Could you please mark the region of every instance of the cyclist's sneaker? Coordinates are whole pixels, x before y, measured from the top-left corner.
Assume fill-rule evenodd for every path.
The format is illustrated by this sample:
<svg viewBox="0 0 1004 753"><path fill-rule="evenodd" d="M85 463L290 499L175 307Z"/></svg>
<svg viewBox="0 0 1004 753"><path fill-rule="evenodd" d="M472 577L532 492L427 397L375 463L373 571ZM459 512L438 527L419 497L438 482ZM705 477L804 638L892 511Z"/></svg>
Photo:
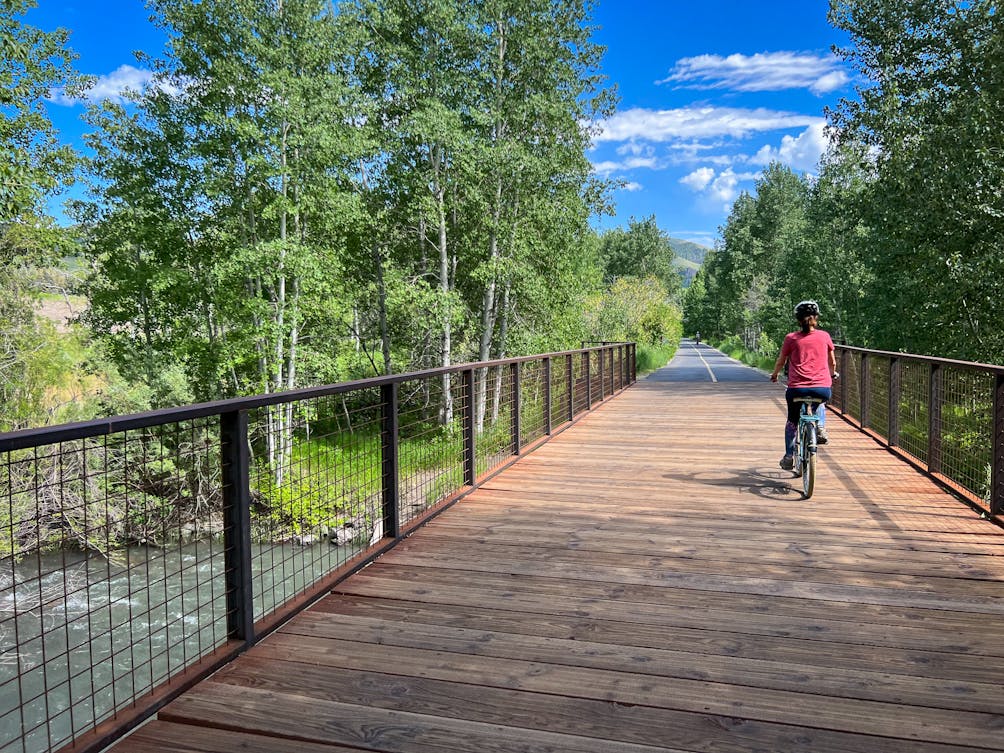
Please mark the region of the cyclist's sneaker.
<svg viewBox="0 0 1004 753"><path fill-rule="evenodd" d="M817 435L816 439L818 445L827 444L829 440L828 435L826 428L822 426L817 426Z"/></svg>
<svg viewBox="0 0 1004 753"><path fill-rule="evenodd" d="M794 466L794 460L793 456L789 455L784 455L781 459L779 463L780 468L784 470L792 470Z"/></svg>

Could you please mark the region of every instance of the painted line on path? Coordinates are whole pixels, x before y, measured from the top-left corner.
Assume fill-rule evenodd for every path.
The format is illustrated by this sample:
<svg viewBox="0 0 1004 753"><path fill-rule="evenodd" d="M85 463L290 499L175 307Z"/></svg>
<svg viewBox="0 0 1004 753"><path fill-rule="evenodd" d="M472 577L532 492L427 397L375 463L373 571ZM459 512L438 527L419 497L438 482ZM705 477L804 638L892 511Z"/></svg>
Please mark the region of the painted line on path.
<svg viewBox="0 0 1004 753"><path fill-rule="evenodd" d="M704 358L699 349L695 343L694 348L702 362L705 366L708 372L713 383L717 383L718 380L713 371L711 367L708 363Z"/></svg>

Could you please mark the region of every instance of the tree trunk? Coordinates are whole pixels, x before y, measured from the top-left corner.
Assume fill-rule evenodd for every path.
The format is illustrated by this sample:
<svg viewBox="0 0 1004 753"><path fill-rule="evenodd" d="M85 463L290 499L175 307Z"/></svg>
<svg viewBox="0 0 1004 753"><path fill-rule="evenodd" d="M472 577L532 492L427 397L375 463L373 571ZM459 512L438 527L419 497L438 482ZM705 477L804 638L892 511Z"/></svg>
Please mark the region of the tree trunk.
<svg viewBox="0 0 1004 753"><path fill-rule="evenodd" d="M506 358L506 342L508 323L508 313L511 283L507 281L504 290L500 313L498 357L500 360ZM497 371L492 416L492 423L497 422L499 414L503 383L502 384L504 368L500 366Z"/></svg>
<svg viewBox="0 0 1004 753"><path fill-rule="evenodd" d="M444 368L451 366L452 344L452 312L450 302L451 285L450 258L447 242L447 214L445 200L444 174L445 170L445 151L443 147L437 146L432 148L434 177L433 188L437 211L440 290L442 311L442 325L440 359L440 366ZM441 376L441 400L439 418L441 425L449 425L453 419L453 400L451 388L451 377L448 372Z"/></svg>

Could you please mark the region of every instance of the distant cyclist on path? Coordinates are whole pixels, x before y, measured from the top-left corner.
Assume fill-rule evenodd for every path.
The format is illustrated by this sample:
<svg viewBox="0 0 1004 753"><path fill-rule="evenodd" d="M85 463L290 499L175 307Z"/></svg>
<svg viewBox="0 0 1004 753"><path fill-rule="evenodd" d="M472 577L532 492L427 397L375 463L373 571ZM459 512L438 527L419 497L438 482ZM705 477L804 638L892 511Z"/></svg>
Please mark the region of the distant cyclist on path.
<svg viewBox="0 0 1004 753"><path fill-rule="evenodd" d="M771 382L777 382L779 373L788 364L788 386L786 390L787 416L784 433L785 443L785 453L779 464L782 469L791 470L794 464L794 443L799 414L799 404L793 402L796 397L817 397L827 402L832 396L832 379L837 376L834 347L831 337L826 331L818 329L819 307L815 301L807 300L797 304L793 312L802 330L786 335L771 377ZM827 444L828 436L825 427L825 408L822 402L815 411L818 417L817 444Z"/></svg>

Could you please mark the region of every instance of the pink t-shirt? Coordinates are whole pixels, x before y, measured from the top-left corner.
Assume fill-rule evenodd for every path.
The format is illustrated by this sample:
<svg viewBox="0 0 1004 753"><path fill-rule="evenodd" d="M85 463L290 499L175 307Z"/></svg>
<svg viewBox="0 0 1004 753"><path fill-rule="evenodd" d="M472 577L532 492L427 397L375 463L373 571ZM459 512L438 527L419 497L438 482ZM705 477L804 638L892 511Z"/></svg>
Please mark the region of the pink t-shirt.
<svg viewBox="0 0 1004 753"><path fill-rule="evenodd" d="M826 331L817 329L805 334L799 331L787 335L782 346L781 355L788 357L788 387L832 387L832 380L829 369L828 356L834 347L831 337Z"/></svg>

